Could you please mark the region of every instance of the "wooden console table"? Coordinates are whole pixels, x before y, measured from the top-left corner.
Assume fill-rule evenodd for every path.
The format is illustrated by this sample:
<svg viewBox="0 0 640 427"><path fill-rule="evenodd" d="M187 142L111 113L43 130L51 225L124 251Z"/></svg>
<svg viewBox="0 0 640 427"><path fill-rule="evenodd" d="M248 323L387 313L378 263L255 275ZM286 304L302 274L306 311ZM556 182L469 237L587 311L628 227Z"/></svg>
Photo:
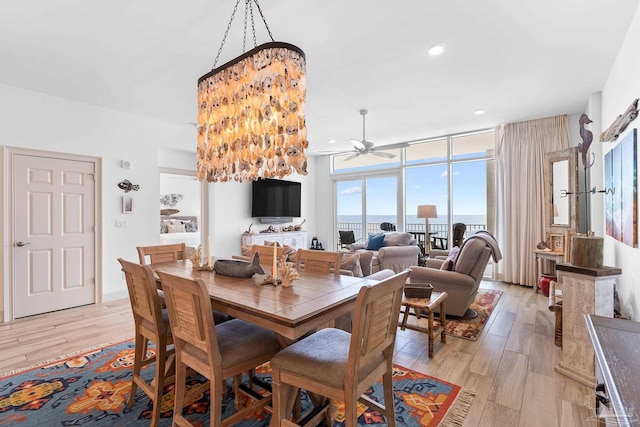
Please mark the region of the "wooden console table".
<svg viewBox="0 0 640 427"><path fill-rule="evenodd" d="M282 232L247 234L242 234L242 245L254 245L252 244L264 245L266 241L272 242L276 241L281 245L285 245L297 250L298 249L308 249L307 242L307 235L306 231L293 231L289 232Z"/></svg>
<svg viewBox="0 0 640 427"><path fill-rule="evenodd" d="M632 426L640 424L640 384L638 380L640 376L640 365L637 361L640 357L640 352L637 344L640 340L640 323L629 320L615 319L591 315L586 315L585 319L587 327L595 353L598 371L596 371L598 383L603 384L604 388L601 393L610 402L596 404L599 426L604 421L605 425L626 426Z"/></svg>
<svg viewBox="0 0 640 427"><path fill-rule="evenodd" d="M596 384L594 350L589 344L589 336L584 319L585 315L593 314L609 318L613 318L613 297L615 280L621 273L621 269L616 267L607 267L595 268L579 267L569 264L557 264L558 282L563 291L562 348L561 360L554 370L593 388Z"/></svg>
<svg viewBox="0 0 640 427"><path fill-rule="evenodd" d="M535 274L536 280L534 285L534 289L537 294L539 291L539 284L541 275L544 274L542 268L542 264L543 260L549 260L554 261L555 265L564 261L565 252L553 252L551 251L533 250L536 259L535 268ZM556 275L555 270L552 275Z"/></svg>

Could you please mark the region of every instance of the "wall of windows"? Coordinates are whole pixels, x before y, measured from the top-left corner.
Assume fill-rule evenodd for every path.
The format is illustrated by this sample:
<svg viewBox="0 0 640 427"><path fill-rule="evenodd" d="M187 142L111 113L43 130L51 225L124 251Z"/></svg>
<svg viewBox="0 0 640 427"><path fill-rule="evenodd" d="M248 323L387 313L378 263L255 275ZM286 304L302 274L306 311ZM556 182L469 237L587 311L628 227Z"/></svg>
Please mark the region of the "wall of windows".
<svg viewBox="0 0 640 427"><path fill-rule="evenodd" d="M425 233L425 220L416 217L418 205L437 205L438 218L429 219L429 232L432 240L449 246L448 237L454 223L461 222L467 224L467 233L480 229L494 230L494 160L495 134L493 129L444 137L412 143L405 148L390 150L396 157L389 159L368 155L360 156L353 160L345 161L349 154L332 156L332 178L335 183L335 211L336 237L338 230L354 230L356 237L366 241L370 232L380 231L380 223L390 222L400 231L414 232L417 236ZM359 210L352 208L357 205Z"/></svg>

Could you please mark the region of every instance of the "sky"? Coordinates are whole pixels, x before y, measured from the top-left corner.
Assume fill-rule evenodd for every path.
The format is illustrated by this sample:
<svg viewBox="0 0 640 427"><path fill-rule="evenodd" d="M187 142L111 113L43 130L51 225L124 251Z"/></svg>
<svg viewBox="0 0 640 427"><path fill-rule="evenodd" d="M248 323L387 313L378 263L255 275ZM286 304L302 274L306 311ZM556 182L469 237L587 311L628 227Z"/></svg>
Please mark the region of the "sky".
<svg viewBox="0 0 640 427"><path fill-rule="evenodd" d="M448 179L447 164L434 165L406 168L406 212L408 216L416 216L417 206L425 204L436 204L438 216L446 216L448 209ZM486 215L486 191L487 187L486 172L486 160L452 163L453 193L453 211L455 215ZM395 215L397 208L397 176L367 178L367 215ZM360 215L362 208L362 185L360 180L350 180L337 182L338 202L338 215Z"/></svg>

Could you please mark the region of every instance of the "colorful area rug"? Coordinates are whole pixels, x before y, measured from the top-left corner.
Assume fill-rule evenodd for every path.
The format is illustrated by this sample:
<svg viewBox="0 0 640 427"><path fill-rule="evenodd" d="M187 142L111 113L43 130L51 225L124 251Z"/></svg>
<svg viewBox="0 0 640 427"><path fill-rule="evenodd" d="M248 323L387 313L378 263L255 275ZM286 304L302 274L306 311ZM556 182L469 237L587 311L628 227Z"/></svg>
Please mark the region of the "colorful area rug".
<svg viewBox="0 0 640 427"><path fill-rule="evenodd" d="M134 353L134 342L130 340L61 359L53 363L23 370L0 377L0 426L149 426L152 406L149 398L138 389L135 405L130 409L124 408L129 394ZM399 366L394 366L395 407L397 424L401 426L461 426L475 394L458 386ZM209 397L207 392L201 399L186 408L184 412L195 426L209 426ZM173 401L173 384L165 388L160 426L171 426ZM366 411L363 406L359 411L358 425L386 426L386 420L374 411ZM270 415L268 409L256 413L236 425L244 427L268 426ZM223 419L234 411L233 394L230 390L223 400ZM378 382L366 392L372 399L383 400L381 383ZM339 403L334 426L344 426L344 410ZM268 364L259 369L259 375L270 381ZM153 365L144 369L144 375L149 379L153 377ZM192 384L205 381L201 378L192 378ZM310 405L304 394L303 407Z"/></svg>
<svg viewBox="0 0 640 427"><path fill-rule="evenodd" d="M447 335L470 340L477 340L481 332L495 308L503 292L499 290L479 288L474 301L469 307L474 310L479 314L476 318L467 320L451 318L447 318L446 327L446 331ZM407 324L414 327L428 328L428 320L422 316L419 320L414 316L410 316L408 320ZM436 320L434 327L439 327L440 323Z"/></svg>

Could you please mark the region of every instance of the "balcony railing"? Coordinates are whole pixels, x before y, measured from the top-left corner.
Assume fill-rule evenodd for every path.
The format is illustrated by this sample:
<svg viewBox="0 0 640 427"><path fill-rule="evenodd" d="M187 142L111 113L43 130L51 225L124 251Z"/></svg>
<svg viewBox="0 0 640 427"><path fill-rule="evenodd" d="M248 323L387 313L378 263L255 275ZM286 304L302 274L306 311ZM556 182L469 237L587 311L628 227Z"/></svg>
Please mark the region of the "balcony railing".
<svg viewBox="0 0 640 427"><path fill-rule="evenodd" d="M338 230L343 231L354 231L355 238L357 242L366 242L369 234L379 233L381 232L379 223L366 223L366 230L363 234L362 223L358 222L338 222ZM429 224L429 231L432 241L434 237L438 237L440 242L447 239L448 233L448 224ZM425 229L425 223L409 223L405 225L405 231L411 233L415 233L422 236L424 239ZM486 224L466 224L466 233L486 229Z"/></svg>

